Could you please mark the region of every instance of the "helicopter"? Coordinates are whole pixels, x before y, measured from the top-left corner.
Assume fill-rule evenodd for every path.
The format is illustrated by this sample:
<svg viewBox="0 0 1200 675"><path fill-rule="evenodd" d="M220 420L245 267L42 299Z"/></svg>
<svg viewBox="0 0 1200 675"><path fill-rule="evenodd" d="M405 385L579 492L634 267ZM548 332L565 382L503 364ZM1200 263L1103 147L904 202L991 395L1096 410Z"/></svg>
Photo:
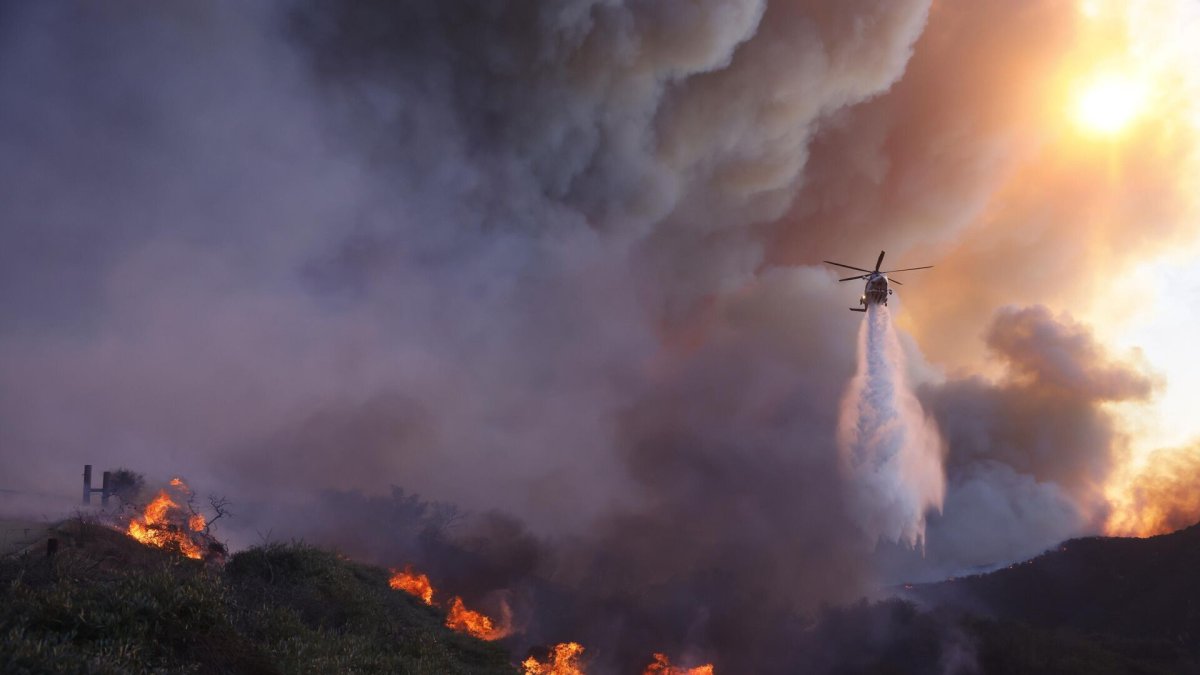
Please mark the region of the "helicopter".
<svg viewBox="0 0 1200 675"><path fill-rule="evenodd" d="M889 280L886 275L898 272L911 271L931 268L934 266L926 266L893 270L881 271L880 268L886 252L881 250L873 271L826 260L824 262L828 264L865 273L860 275L839 279L840 282L862 279L866 281L864 292L859 301L860 307L856 308L852 307L849 311L866 312L869 304L878 304L887 305L888 296L894 292L889 287ZM891 279L894 284L903 285L899 280Z"/></svg>

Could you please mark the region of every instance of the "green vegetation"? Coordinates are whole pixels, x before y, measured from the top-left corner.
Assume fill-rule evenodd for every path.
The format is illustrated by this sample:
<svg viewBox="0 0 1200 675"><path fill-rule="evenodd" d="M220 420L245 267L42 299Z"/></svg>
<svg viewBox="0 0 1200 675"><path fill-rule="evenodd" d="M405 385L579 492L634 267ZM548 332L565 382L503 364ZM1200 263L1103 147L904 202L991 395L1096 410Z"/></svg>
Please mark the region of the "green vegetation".
<svg viewBox="0 0 1200 675"><path fill-rule="evenodd" d="M1069 630L1036 628L1017 622L974 619L966 619L965 623L976 640L977 662L983 672L992 675L1023 675L1027 673L1050 673L1066 675L1122 675L1129 674L1162 675L1193 671L1178 660L1170 660L1171 653L1155 646L1138 658L1130 657L1127 643L1108 636L1084 635Z"/></svg>
<svg viewBox="0 0 1200 675"><path fill-rule="evenodd" d="M62 546L51 560L40 554L0 560L0 673L408 673L429 675L516 673L504 648L445 629L441 612L387 586L387 573L303 544L269 545L237 553L222 569L163 550L147 548L110 529L75 520L53 531Z"/></svg>
<svg viewBox="0 0 1200 675"><path fill-rule="evenodd" d="M1081 632L1067 628L1048 628L1005 619L986 619L959 611L940 608L923 610L906 601L893 599L874 603L864 601L851 605L824 609L815 626L800 634L802 655L808 659L796 672L817 673L892 675L927 673L1006 675L1048 674L1061 675L1162 675L1199 672L1180 652L1177 646L1152 641Z"/></svg>
<svg viewBox="0 0 1200 675"><path fill-rule="evenodd" d="M1200 673L1200 574L1200 525L1145 539L1092 537L1072 540L1032 560L990 573L917 587L914 593L928 605L956 609L965 614L985 613L993 620L969 622L979 639L980 660L988 673L1048 672L1113 673Z"/></svg>

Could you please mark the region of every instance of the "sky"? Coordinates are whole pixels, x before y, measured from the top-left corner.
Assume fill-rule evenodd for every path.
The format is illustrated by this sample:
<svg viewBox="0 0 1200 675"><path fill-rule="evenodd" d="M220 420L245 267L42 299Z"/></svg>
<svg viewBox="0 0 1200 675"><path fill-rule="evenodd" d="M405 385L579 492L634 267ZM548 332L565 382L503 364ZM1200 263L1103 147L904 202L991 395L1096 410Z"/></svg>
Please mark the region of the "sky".
<svg viewBox="0 0 1200 675"><path fill-rule="evenodd" d="M761 627L792 608L850 599L903 578L935 578L1032 556L1069 537L1092 534L1154 535L1200 519L1191 487L1200 475L1200 369L1190 350L1200 313L1200 145L1200 4L1193 0L928 0L428 2L122 2L0 4L0 487L42 509L75 496L81 464L130 467L157 481L181 474L200 492L221 492L238 505L227 536L244 546L266 531L356 538L320 495L388 495L393 485L481 516L473 542L499 557L500 539L526 541L539 553L520 576L581 589L590 570L607 570L612 584L591 584L579 607L599 607L627 589L655 589L627 620L588 624L629 638L669 617L673 642L765 654ZM884 249L889 267L935 266L899 275L892 307L914 394L940 434L945 500L929 513L921 550L865 536L852 517L859 499L837 466L838 405L855 371L859 288L821 260L866 266ZM366 531L357 543L380 558L412 553L371 545Z"/></svg>

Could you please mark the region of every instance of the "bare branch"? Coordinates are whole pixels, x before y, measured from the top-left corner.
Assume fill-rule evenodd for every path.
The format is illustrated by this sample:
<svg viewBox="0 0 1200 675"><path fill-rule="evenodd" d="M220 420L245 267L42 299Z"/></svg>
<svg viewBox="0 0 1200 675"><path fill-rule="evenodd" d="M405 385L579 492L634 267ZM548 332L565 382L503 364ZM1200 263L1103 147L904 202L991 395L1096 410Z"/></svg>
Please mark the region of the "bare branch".
<svg viewBox="0 0 1200 675"><path fill-rule="evenodd" d="M208 499L210 508L214 514L211 518L207 519L204 533L209 534L212 524L223 517L233 515L229 509L231 502L226 497L210 494Z"/></svg>

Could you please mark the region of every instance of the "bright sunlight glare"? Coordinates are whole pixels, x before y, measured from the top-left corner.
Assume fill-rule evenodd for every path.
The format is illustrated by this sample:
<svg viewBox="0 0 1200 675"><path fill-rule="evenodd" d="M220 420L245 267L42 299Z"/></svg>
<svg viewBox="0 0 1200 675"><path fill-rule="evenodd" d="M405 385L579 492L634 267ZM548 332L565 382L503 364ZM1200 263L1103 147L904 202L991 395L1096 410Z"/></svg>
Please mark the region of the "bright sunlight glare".
<svg viewBox="0 0 1200 675"><path fill-rule="evenodd" d="M1096 134L1109 135L1121 132L1140 114L1145 104L1146 96L1146 88L1134 79L1120 74L1106 73L1095 77L1083 86L1075 99L1075 120L1085 130Z"/></svg>

